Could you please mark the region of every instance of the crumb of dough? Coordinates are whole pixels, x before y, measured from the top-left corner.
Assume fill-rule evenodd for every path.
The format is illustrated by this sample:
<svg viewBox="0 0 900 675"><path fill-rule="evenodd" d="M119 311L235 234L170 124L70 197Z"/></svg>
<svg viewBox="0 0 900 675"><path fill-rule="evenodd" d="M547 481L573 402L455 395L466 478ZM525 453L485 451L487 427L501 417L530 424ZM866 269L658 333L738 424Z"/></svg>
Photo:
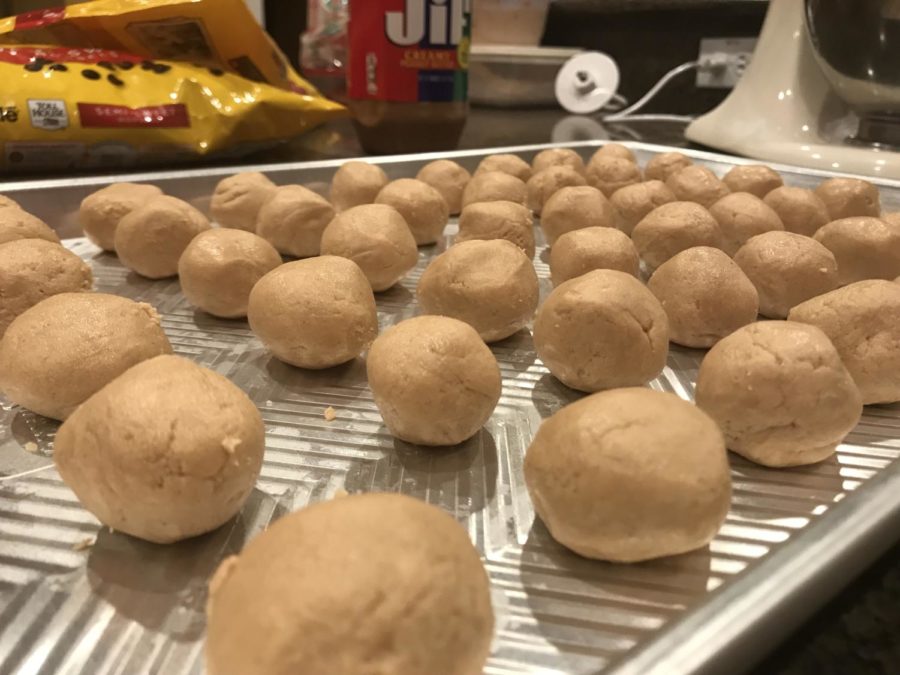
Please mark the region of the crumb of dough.
<svg viewBox="0 0 900 675"><path fill-rule="evenodd" d="M32 453L36 453L38 450L38 445L34 442L28 442L24 443L24 448L27 452Z"/></svg>
<svg viewBox="0 0 900 675"><path fill-rule="evenodd" d="M222 440L222 445L228 454L234 454L241 441L238 437L227 437Z"/></svg>
<svg viewBox="0 0 900 675"><path fill-rule="evenodd" d="M72 547L72 551L80 552L85 550L93 546L96 542L96 537L87 537L75 543Z"/></svg>
<svg viewBox="0 0 900 675"><path fill-rule="evenodd" d="M271 400L266 400L265 404L266 404L267 407L271 407L273 405L273 401Z"/></svg>
<svg viewBox="0 0 900 675"><path fill-rule="evenodd" d="M330 406L325 409L324 413L324 417L326 421L330 422L336 419L337 415L335 409Z"/></svg>

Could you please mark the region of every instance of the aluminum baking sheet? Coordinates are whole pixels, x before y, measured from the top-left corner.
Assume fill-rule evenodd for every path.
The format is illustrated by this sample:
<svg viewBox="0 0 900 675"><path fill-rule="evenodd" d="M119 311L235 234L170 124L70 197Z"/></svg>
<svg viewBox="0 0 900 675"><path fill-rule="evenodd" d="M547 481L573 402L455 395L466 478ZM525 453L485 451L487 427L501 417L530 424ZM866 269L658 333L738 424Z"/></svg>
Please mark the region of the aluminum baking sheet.
<svg viewBox="0 0 900 675"><path fill-rule="evenodd" d="M579 558L555 543L534 516L523 482L522 459L541 420L580 396L551 377L535 355L528 330L492 346L503 373L503 395L492 418L479 434L457 448L427 451L395 440L385 431L367 386L362 360L319 373L294 369L271 358L243 321L222 321L193 310L181 296L177 280L151 281L140 278L81 238L66 244L93 264L97 289L155 304L175 351L230 378L254 398L267 424L267 451L259 483L239 517L214 533L175 545L157 547L105 529L81 507L50 464L56 424L0 400L0 673L182 674L202 672L206 580L222 558L237 551L275 517L345 491L397 490L442 507L460 519L483 555L491 580L497 623L494 645L485 673L739 672L900 535L900 405L868 407L860 424L832 459L810 467L771 471L732 455L734 503L722 530L708 548L686 555L626 567ZM72 232L79 200L113 177L0 185L5 192L67 234ZM377 297L381 328L415 314L414 287L427 262L451 240L456 226L449 226L445 243L421 250L418 268L399 286ZM136 176L203 207L217 180L236 168ZM702 352L673 347L664 374L650 385L690 400ZM339 162L258 167L279 183L303 183L322 190ZM410 176L436 155L377 159L392 177ZM809 186L826 174L778 167L789 184ZM721 173L738 160L708 153L682 151ZM885 207L900 208L900 182L880 182ZM545 296L550 290L544 246L534 258ZM473 168L487 151L444 154ZM642 162L662 147L632 144ZM527 159L546 145L512 149ZM329 424L322 414L331 405L338 418ZM578 145L586 158L598 143Z"/></svg>

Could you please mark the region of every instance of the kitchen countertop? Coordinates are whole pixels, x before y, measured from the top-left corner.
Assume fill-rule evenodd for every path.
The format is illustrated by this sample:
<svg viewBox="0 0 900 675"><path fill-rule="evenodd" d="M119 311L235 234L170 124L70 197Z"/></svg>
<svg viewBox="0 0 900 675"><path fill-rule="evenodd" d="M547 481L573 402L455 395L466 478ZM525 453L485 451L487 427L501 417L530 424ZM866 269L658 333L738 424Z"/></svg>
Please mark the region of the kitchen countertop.
<svg viewBox="0 0 900 675"><path fill-rule="evenodd" d="M792 635L785 635L785 641L750 672L754 675L859 674L900 673L900 543L896 545ZM684 141L683 124L672 122L637 122L604 127L597 122L583 118L570 118L559 110L510 111L499 109L473 108L459 147L464 149L575 141L603 138L640 141L679 147L700 147ZM348 119L329 123L293 141L237 160L206 163L214 166L305 161L359 156L363 154ZM36 176L1 176L0 181L32 178Z"/></svg>

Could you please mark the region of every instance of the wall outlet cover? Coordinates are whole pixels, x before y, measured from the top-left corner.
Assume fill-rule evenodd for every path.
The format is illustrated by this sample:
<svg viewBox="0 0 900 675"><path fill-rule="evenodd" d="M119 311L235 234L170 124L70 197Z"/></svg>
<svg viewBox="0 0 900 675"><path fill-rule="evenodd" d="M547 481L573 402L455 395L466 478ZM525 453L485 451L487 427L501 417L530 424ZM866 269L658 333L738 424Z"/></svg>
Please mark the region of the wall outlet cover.
<svg viewBox="0 0 900 675"><path fill-rule="evenodd" d="M696 87L701 88L709 88L730 89L735 86L752 58L757 39L753 37L741 38L733 37L731 38L705 38L701 40L699 56L701 60L714 54L724 54L727 58L727 64L722 68L698 70L696 78Z"/></svg>

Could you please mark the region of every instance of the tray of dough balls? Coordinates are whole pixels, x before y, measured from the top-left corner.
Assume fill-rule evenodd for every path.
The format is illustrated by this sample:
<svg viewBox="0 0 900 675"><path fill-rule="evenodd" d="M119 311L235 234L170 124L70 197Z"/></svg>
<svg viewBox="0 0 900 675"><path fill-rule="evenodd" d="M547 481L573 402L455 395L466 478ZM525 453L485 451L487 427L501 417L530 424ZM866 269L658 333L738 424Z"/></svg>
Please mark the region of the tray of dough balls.
<svg viewBox="0 0 900 675"><path fill-rule="evenodd" d="M898 536L900 504L900 219L900 184L756 165L720 155L637 144L581 144L351 161L152 174L0 185L0 523L0 673L416 674L738 672L759 657Z"/></svg>

